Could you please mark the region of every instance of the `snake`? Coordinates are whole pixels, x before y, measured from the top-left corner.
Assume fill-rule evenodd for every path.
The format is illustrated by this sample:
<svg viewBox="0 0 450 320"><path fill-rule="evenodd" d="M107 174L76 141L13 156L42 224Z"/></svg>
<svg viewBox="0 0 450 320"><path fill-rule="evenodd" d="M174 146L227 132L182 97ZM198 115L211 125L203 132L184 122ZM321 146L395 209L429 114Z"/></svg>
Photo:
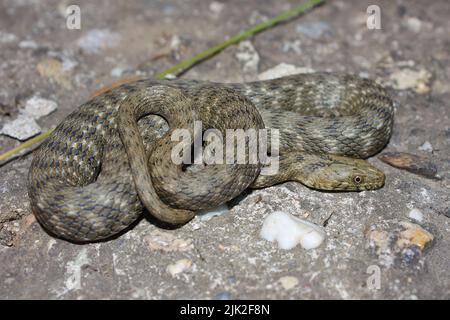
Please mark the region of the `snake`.
<svg viewBox="0 0 450 320"><path fill-rule="evenodd" d="M312 189L338 191L359 191L380 189L385 183L385 173L365 160L385 147L391 136L394 114L394 104L386 89L375 81L349 74L319 72L287 76L276 79L239 83L218 83L206 81L181 79L145 79L127 83L94 97L77 108L64 119L34 153L28 175L28 192L31 208L38 221L50 235L73 242L93 242L111 238L129 230L135 221L148 214L163 224L177 226L185 224L193 218L199 210L207 210L234 199L248 189L263 188L288 181L296 181ZM209 132L223 138L230 132L267 132L265 159L275 159L278 169L270 174L262 174L268 166L268 161L225 161L213 163L191 161L197 156L187 146L200 136L200 146L208 147L207 141L202 141L202 134ZM209 150L220 159L220 148ZM239 150L233 146L230 153L233 159ZM201 132L196 133L195 122L201 122ZM250 138L244 136L240 141L249 144ZM174 155L186 161L174 161Z"/></svg>

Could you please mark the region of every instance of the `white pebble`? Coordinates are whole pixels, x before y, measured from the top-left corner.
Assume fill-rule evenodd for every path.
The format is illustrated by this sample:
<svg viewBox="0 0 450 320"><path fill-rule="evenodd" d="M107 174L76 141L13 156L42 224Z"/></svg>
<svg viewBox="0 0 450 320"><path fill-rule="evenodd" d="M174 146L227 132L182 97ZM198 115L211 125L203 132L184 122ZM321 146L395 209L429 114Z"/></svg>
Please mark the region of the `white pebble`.
<svg viewBox="0 0 450 320"><path fill-rule="evenodd" d="M419 150L427 152L433 152L433 148L430 142L428 141L427 141L417 149L419 149Z"/></svg>
<svg viewBox="0 0 450 320"><path fill-rule="evenodd" d="M90 53L99 53L103 49L117 45L119 41L119 34L110 31L106 29L93 29L84 34L83 36L78 39L78 46L82 48L85 52Z"/></svg>
<svg viewBox="0 0 450 320"><path fill-rule="evenodd" d="M409 17L406 21L406 26L412 31L416 33L418 33L421 31L422 27L422 21L417 18L413 17Z"/></svg>
<svg viewBox="0 0 450 320"><path fill-rule="evenodd" d="M16 42L18 39L16 35L10 33L6 33L2 31L0 31L0 43L9 43Z"/></svg>
<svg viewBox="0 0 450 320"><path fill-rule="evenodd" d="M422 69L418 71L406 68L406 69L397 70L390 75L390 81L394 89L403 90L413 89L416 93L423 94L428 93L430 90L429 83L432 77L432 75L428 70Z"/></svg>
<svg viewBox="0 0 450 320"><path fill-rule="evenodd" d="M41 129L40 127L33 118L25 115L19 115L16 119L11 121L7 123L0 129L0 133L22 141L32 137L40 133Z"/></svg>
<svg viewBox="0 0 450 320"><path fill-rule="evenodd" d="M110 75L114 77L120 77L126 72L131 70L131 67L127 66L117 66L111 70Z"/></svg>
<svg viewBox="0 0 450 320"><path fill-rule="evenodd" d="M172 50L178 50L181 44L181 40L179 36L177 35L173 35L170 41L170 46Z"/></svg>
<svg viewBox="0 0 450 320"><path fill-rule="evenodd" d="M289 290L293 288L298 285L299 281L298 278L297 278L293 276L285 276L281 278L280 277L279 281L282 286L285 290Z"/></svg>
<svg viewBox="0 0 450 320"><path fill-rule="evenodd" d="M325 231L319 226L305 220L300 219L282 211L276 211L266 217L261 230L260 235L264 239L272 242L277 241L279 248L287 250L294 248L298 243L306 250L317 248L322 243L326 236Z"/></svg>
<svg viewBox="0 0 450 320"><path fill-rule="evenodd" d="M257 72L260 59L258 52L256 50L251 42L247 40L248 41L242 41L238 46L238 50L236 54L236 57L241 64L244 72Z"/></svg>
<svg viewBox="0 0 450 320"><path fill-rule="evenodd" d="M167 272L174 276L187 270L190 269L192 265L192 261L188 259L182 259L177 261L173 264L168 265L166 269Z"/></svg>
<svg viewBox="0 0 450 320"><path fill-rule="evenodd" d="M24 40L19 43L19 47L23 49L28 48L32 49L36 49L38 46L36 42L32 40Z"/></svg>
<svg viewBox="0 0 450 320"><path fill-rule="evenodd" d="M225 5L224 3L216 2L218 1L214 1L210 3L209 8L213 13L218 14L224 9Z"/></svg>
<svg viewBox="0 0 450 320"><path fill-rule="evenodd" d="M51 100L45 99L35 96L34 96L27 100L24 108L19 110L19 114L17 118L4 124L4 126L0 129L0 133L22 141L32 137L40 133L41 129L35 120L52 112L57 109L57 103Z"/></svg>
<svg viewBox="0 0 450 320"><path fill-rule="evenodd" d="M200 221L207 221L214 217L220 216L224 214L228 213L229 209L227 205L228 204L223 204L219 206L211 209L206 210L202 210L198 212L197 213L198 218L199 216Z"/></svg>
<svg viewBox="0 0 450 320"><path fill-rule="evenodd" d="M22 113L35 119L45 116L49 114L57 109L57 103L51 100L46 99L35 96L34 96L29 99L26 102L25 108L21 111Z"/></svg>
<svg viewBox="0 0 450 320"><path fill-rule="evenodd" d="M422 222L423 220L423 213L418 209L414 208L409 212L408 217L415 220L419 222Z"/></svg>

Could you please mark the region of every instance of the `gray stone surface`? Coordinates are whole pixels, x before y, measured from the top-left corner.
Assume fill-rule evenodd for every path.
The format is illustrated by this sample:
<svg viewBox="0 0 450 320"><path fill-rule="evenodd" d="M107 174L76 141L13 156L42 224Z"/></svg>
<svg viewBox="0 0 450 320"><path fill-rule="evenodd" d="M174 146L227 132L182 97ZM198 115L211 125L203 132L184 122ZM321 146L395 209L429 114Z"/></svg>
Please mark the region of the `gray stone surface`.
<svg viewBox="0 0 450 320"><path fill-rule="evenodd" d="M450 299L450 203L449 199L450 175L450 35L450 7L447 1L380 1L382 30L369 30L366 26L366 10L371 1L333 1L299 18L258 35L250 40L260 58L257 72L246 73L237 57L239 48L235 46L189 70L183 77L219 81L241 81L256 78L258 74L283 62L310 69L349 72L376 79L389 87L397 103L394 134L386 150L426 155L437 167L439 179L430 179L391 167L375 157L368 160L386 172L386 186L379 191L354 193L329 193L310 190L296 183L288 183L263 190L249 192L234 201L228 213L208 220L196 219L176 230L162 230L146 219L142 219L132 230L113 240L96 244L76 245L50 237L32 217L26 193L26 177L31 158L30 153L0 166L0 298L74 299L91 298L159 299L188 298L224 299L267 298L274 299L339 298ZM206 1L77 1L81 8L81 30L67 30L65 22L66 1L39 1L31 2L4 0L0 5L0 123L6 123L18 115L19 109L28 98L37 96L57 102L59 107L54 113L37 120L43 130L56 125L73 109L91 96L95 90L120 77L137 75L150 76L254 23L295 5L297 1L237 1L224 1L220 10ZM287 252L258 237L264 217L275 210L282 210L326 227L327 240L317 249L306 251L299 246ZM380 267L380 289L374 289L367 286L369 266ZM327 31L308 36L300 26L328 25ZM0 153L19 143L10 137L0 136ZM423 222L412 220L408 215L413 207L423 212ZM112 37L114 41L92 46L92 37L100 35L103 42ZM421 147L428 141L431 147Z"/></svg>

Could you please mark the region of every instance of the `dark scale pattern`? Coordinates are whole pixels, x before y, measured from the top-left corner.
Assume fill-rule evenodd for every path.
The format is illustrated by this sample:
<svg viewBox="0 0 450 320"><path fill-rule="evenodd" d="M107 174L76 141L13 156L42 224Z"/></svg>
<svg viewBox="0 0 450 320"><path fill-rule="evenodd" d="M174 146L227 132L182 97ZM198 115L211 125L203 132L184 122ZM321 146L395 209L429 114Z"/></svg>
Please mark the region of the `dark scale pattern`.
<svg viewBox="0 0 450 320"><path fill-rule="evenodd" d="M238 84L221 84L191 80L141 80L112 90L85 103L67 117L35 153L29 173L28 182L31 206L39 222L54 235L73 241L94 241L110 237L120 232L139 218L144 207L158 219L171 223L185 223L194 216L196 210L210 208L234 198L248 187L259 188L290 180L298 181L312 188L327 190L365 190L380 188L384 182L384 174L360 158L365 158L381 150L388 141L391 134L393 121L393 104L384 89L372 81L348 75L318 73L292 76L268 81ZM216 129L225 137L226 129L275 128L280 130L280 155L279 170L275 175L267 176L260 175L260 164L239 164L191 165L187 170L171 161L171 151L178 142L171 140L171 134L178 128L187 129L193 137L193 125L196 120L202 121L203 131L212 128Z"/></svg>

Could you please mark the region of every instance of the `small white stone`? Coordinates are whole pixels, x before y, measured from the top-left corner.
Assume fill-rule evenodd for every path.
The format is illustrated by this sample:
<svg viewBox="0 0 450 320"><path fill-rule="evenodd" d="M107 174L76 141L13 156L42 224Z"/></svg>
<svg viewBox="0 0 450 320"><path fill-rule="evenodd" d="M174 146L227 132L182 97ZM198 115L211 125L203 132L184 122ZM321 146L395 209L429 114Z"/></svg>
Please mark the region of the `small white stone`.
<svg viewBox="0 0 450 320"><path fill-rule="evenodd" d="M273 242L273 241L277 241L279 248L286 250L293 249L298 243L306 250L312 249L317 247L322 243L326 236L325 231L319 226L305 220L300 219L282 211L276 211L266 217L261 230L260 235L263 239Z"/></svg>
<svg viewBox="0 0 450 320"><path fill-rule="evenodd" d="M148 235L144 237L144 240L148 246L149 250L156 251L172 252L173 251L186 251L193 250L194 246L191 239L186 239L178 238L172 233L168 231L163 231L156 229Z"/></svg>
<svg viewBox="0 0 450 320"><path fill-rule="evenodd" d="M90 53L99 53L103 49L117 45L119 41L119 34L112 32L107 29L94 29L89 31L81 37L79 39L77 43L79 47L81 47L85 52Z"/></svg>
<svg viewBox="0 0 450 320"><path fill-rule="evenodd" d="M282 50L283 52L287 52L292 51L298 54L300 54L302 53L301 46L301 41L297 39L298 40L292 41L286 41L283 43Z"/></svg>
<svg viewBox="0 0 450 320"><path fill-rule="evenodd" d="M192 230L195 231L200 229L201 227L201 226L198 221L195 221L198 219L194 219L194 221L193 221L189 224Z"/></svg>
<svg viewBox="0 0 450 320"><path fill-rule="evenodd" d="M41 132L41 128L32 117L23 114L19 114L19 115L16 119L11 121L7 123L0 129L0 133L22 141L34 136Z"/></svg>
<svg viewBox="0 0 450 320"><path fill-rule="evenodd" d="M424 144L419 147L418 146L418 150L429 152L433 152L433 148L430 142L428 141L427 140Z"/></svg>
<svg viewBox="0 0 450 320"><path fill-rule="evenodd" d="M121 67L116 67L111 70L110 75L114 77L121 77L124 71L125 70Z"/></svg>
<svg viewBox="0 0 450 320"><path fill-rule="evenodd" d="M412 31L416 33L418 33L421 31L422 25L422 21L415 17L408 17L406 21L406 26Z"/></svg>
<svg viewBox="0 0 450 320"><path fill-rule="evenodd" d="M293 288L298 285L299 281L296 277L292 276L286 276L281 278L280 277L279 281L282 286L285 290L289 290Z"/></svg>
<svg viewBox="0 0 450 320"><path fill-rule="evenodd" d="M430 91L429 83L433 75L428 70L422 69L417 71L410 69L402 69L394 72L390 75L390 81L395 89L402 90L413 89L416 93L423 94L429 93Z"/></svg>
<svg viewBox="0 0 450 320"><path fill-rule="evenodd" d="M130 66L117 66L110 71L110 75L114 77L120 77L126 72L132 70Z"/></svg>
<svg viewBox="0 0 450 320"><path fill-rule="evenodd" d="M180 260L179 260L174 263L167 266L166 271L173 276L174 276L187 270L191 268L192 264L193 264L191 260L187 259L182 259Z"/></svg>
<svg viewBox="0 0 450 320"><path fill-rule="evenodd" d="M209 8L213 13L218 14L224 9L225 5L225 4L220 2L214 1L210 3Z"/></svg>
<svg viewBox="0 0 450 320"><path fill-rule="evenodd" d="M169 74L168 74L164 76L164 79L173 80L177 78L177 76L171 73Z"/></svg>
<svg viewBox="0 0 450 320"><path fill-rule="evenodd" d="M56 102L46 99L34 96L27 100L24 109L20 112L25 115L26 115L35 119L45 116L56 110L58 106Z"/></svg>
<svg viewBox="0 0 450 320"><path fill-rule="evenodd" d="M260 59L258 52L256 50L251 42L247 40L248 41L242 41L238 46L238 52L236 53L236 57L241 64L244 72L257 72Z"/></svg>
<svg viewBox="0 0 450 320"><path fill-rule="evenodd" d="M419 222L422 222L423 220L423 214L419 209L415 208L414 208L409 212L408 217L415 220Z"/></svg>
<svg viewBox="0 0 450 320"><path fill-rule="evenodd" d="M224 214L228 213L229 209L226 203L217 207L211 209L198 211L197 214L198 218L199 216L200 221L207 221L213 218L214 217L220 216Z"/></svg>
<svg viewBox="0 0 450 320"><path fill-rule="evenodd" d="M24 40L19 43L19 48L26 49L24 48L36 49L38 46L36 42L32 40Z"/></svg>
<svg viewBox="0 0 450 320"><path fill-rule="evenodd" d="M263 72L258 75L258 79L261 80L267 80L274 79L286 76L305 73L310 73L314 72L314 70L309 68L303 67L297 67L297 66L285 63L281 63L276 66Z"/></svg>
<svg viewBox="0 0 450 320"><path fill-rule="evenodd" d="M178 50L181 44L181 40L179 36L177 35L173 35L170 41L170 48L173 50Z"/></svg>
<svg viewBox="0 0 450 320"><path fill-rule="evenodd" d="M11 33L7 33L0 31L0 43L9 43L16 42L18 39L16 35Z"/></svg>

